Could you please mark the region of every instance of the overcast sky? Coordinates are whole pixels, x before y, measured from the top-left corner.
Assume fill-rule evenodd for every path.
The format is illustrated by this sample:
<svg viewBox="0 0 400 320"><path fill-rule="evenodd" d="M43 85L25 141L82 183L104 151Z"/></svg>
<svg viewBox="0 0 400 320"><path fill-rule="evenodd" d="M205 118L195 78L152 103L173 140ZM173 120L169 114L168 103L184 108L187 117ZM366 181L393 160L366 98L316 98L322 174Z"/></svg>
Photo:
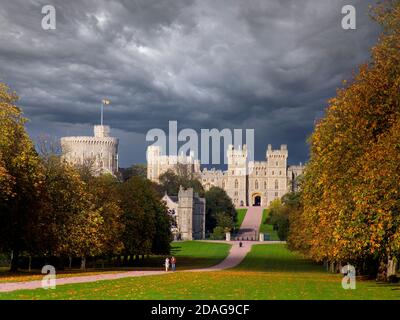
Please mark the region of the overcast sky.
<svg viewBox="0 0 400 320"><path fill-rule="evenodd" d="M112 103L105 111L105 123L111 126L113 135L120 138L120 165L125 167L138 162L145 162L146 132L153 128L167 128L169 120L177 120L179 129L188 128L255 128L256 143L255 150L257 160L263 160L267 143L277 147L281 144L288 144L290 163L305 162L308 156L307 138L312 131L314 120L321 117L330 97L334 96L343 79L350 79L355 68L370 57L369 48L377 41L378 27L368 16L368 1L310 0L128 0L113 1L85 0L68 1L0 0L0 80L5 82L21 96L20 105L29 119L28 130L33 139L42 134L57 136L92 134L92 126L100 121L100 102L103 97L108 97ZM353 4L357 10L357 30L342 30L341 25L341 7L347 4ZM56 9L56 30L41 29L42 5L52 4Z"/></svg>

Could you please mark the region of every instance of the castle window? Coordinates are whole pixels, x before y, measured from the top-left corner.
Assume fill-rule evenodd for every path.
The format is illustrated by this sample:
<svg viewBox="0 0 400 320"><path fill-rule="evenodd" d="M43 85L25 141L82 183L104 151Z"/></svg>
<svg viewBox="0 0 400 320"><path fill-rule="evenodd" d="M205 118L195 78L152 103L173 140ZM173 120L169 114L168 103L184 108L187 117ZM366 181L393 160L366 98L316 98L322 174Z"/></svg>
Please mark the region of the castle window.
<svg viewBox="0 0 400 320"><path fill-rule="evenodd" d="M272 171L272 175L274 175L274 171Z"/></svg>
<svg viewBox="0 0 400 320"><path fill-rule="evenodd" d="M277 160L276 165L277 167L279 164Z"/></svg>
<svg viewBox="0 0 400 320"><path fill-rule="evenodd" d="M225 181L223 181L222 184L222 188L225 189Z"/></svg>
<svg viewBox="0 0 400 320"><path fill-rule="evenodd" d="M279 185L278 180L275 180L275 189L279 189Z"/></svg>
<svg viewBox="0 0 400 320"><path fill-rule="evenodd" d="M235 196L238 196L238 192L236 190L235 192Z"/></svg>
<svg viewBox="0 0 400 320"><path fill-rule="evenodd" d="M259 186L258 181L257 179L255 182L255 189L258 189Z"/></svg>
<svg viewBox="0 0 400 320"><path fill-rule="evenodd" d="M235 188L238 188L238 180L236 178L235 183Z"/></svg>
<svg viewBox="0 0 400 320"><path fill-rule="evenodd" d="M267 183L268 182L264 181L264 189L267 189Z"/></svg>
<svg viewBox="0 0 400 320"><path fill-rule="evenodd" d="M278 192L275 192L275 197L278 197Z"/></svg>
<svg viewBox="0 0 400 320"><path fill-rule="evenodd" d="M279 175L282 175L282 171L279 171Z"/></svg>

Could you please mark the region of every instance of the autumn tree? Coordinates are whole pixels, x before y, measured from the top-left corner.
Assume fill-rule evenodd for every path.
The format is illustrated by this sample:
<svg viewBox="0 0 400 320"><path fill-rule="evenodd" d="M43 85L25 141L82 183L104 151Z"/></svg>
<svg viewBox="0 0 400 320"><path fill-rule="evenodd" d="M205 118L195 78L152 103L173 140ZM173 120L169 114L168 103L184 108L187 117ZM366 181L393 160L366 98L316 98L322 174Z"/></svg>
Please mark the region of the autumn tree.
<svg viewBox="0 0 400 320"><path fill-rule="evenodd" d="M295 248L294 238L307 244L302 246L310 257L318 261L329 261L331 265L350 262L362 270L367 265L385 264L400 253L398 249L399 215L399 183L400 178L399 155L399 137L398 132L400 116L400 1L391 1L377 6L374 11L374 19L381 24L383 31L376 46L372 47L372 57L369 63L362 65L352 81L339 90L336 97L330 100L326 115L316 126L310 139L311 157L306 169L302 186L302 202L304 206L303 215L294 217L308 232L293 231L292 244Z"/></svg>
<svg viewBox="0 0 400 320"><path fill-rule="evenodd" d="M42 200L45 204L40 216L38 232L35 237L35 241L40 241L40 247L43 255L52 256L56 256L62 259L69 257L82 257L82 269L85 269L86 257L99 255L104 247L104 244L107 238L104 232L104 220L101 214L101 208L96 206L94 197L92 193L88 192L86 183L81 178L79 171L72 166L61 160L59 156L51 155L43 159L43 163L45 170L45 193Z"/></svg>
<svg viewBox="0 0 400 320"><path fill-rule="evenodd" d="M40 201L44 178L42 171L40 160L36 152L33 144L25 130L26 119L22 115L20 108L16 106L18 98L16 94L10 91L6 84L0 83L0 186L2 193L0 197L0 250L7 252L13 251L13 257L11 265L11 270L15 272L18 268L18 262L20 253L27 249L28 245L31 241L32 230L40 205Z"/></svg>

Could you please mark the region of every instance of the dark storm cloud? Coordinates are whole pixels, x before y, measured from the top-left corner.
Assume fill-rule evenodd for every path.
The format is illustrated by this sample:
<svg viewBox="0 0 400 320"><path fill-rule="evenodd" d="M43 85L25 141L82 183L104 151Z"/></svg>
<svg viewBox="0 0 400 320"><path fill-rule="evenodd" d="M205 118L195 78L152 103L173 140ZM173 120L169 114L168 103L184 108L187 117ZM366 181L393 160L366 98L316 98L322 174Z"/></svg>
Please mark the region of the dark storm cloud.
<svg viewBox="0 0 400 320"><path fill-rule="evenodd" d="M369 47L376 41L378 28L368 17L368 1L310 0L219 1L205 0L141 0L107 1L91 0L69 1L0 0L0 78L18 92L24 112L31 119L29 130L33 137L42 132L59 136L89 134L93 123L98 122L100 101L104 97L109 97L113 105L106 109L106 123L110 124L121 141L120 163L126 166L133 162L143 162L145 158L145 133L153 127L167 128L169 120L178 120L179 128L256 128L256 158L262 158L268 143L289 145L290 162L304 161L307 157L306 137L311 133L314 120L322 115L327 99L333 96L342 80L351 78L352 71L369 57ZM341 7L351 3L357 8L357 31L344 31L341 27ZM46 4L53 4L57 11L57 30L47 31L41 29L41 7Z"/></svg>

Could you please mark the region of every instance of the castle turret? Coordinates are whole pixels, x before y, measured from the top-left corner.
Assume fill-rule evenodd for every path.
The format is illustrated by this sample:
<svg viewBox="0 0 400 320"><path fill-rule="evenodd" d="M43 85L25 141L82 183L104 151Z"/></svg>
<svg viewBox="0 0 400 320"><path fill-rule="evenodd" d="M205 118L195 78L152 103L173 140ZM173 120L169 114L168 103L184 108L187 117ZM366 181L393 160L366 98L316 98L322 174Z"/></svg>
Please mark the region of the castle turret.
<svg viewBox="0 0 400 320"><path fill-rule="evenodd" d="M90 166L94 174L97 175L105 173L110 173L114 175L118 172L118 146L119 142L117 138L110 137L110 127L106 126L96 125L94 128L94 136L74 136L61 138L61 145L64 159L70 163L76 165L83 165Z"/></svg>
<svg viewBox="0 0 400 320"><path fill-rule="evenodd" d="M227 152L228 168L225 188L228 194L231 198L235 206L247 206L247 146L243 144L243 148L239 147L236 150L233 145L229 145Z"/></svg>

